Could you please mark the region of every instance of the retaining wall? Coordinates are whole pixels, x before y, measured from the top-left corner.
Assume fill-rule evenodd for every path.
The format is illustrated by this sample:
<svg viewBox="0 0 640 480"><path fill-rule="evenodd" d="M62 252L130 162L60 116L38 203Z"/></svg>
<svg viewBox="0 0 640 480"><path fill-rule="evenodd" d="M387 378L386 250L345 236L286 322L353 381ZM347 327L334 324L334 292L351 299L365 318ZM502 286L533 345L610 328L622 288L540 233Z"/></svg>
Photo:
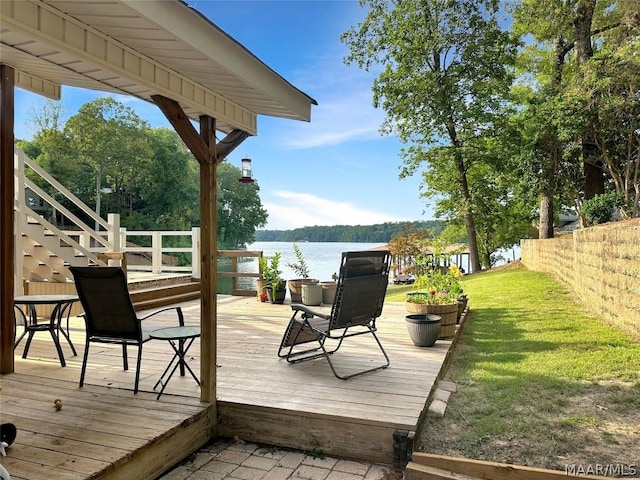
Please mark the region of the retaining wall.
<svg viewBox="0 0 640 480"><path fill-rule="evenodd" d="M522 262L528 269L546 272L573 290L577 297L591 314L601 316L606 321L640 340L640 219L614 222L578 230L569 235L550 239L521 241L521 252Z"/></svg>

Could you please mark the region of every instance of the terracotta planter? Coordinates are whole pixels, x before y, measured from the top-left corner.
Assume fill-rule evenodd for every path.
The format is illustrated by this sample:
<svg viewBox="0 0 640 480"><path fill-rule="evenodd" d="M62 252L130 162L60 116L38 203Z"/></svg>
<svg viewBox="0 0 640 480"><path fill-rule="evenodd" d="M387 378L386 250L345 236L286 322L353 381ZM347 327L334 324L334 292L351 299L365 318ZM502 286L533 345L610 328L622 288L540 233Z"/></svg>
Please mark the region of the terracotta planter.
<svg viewBox="0 0 640 480"><path fill-rule="evenodd" d="M259 302L263 302L267 301L267 297L266 296L267 294L266 289L264 285L265 284L264 280L260 279L256 279L255 283L256 287L256 293L257 301Z"/></svg>
<svg viewBox="0 0 640 480"><path fill-rule="evenodd" d="M412 314L405 317L407 329L410 337L414 345L422 347L430 347L434 345L440 334L441 328L441 317L437 315L427 314Z"/></svg>
<svg viewBox="0 0 640 480"><path fill-rule="evenodd" d="M334 301L337 289L337 283L334 281L327 281L321 282L322 290L322 303L325 304L332 305Z"/></svg>

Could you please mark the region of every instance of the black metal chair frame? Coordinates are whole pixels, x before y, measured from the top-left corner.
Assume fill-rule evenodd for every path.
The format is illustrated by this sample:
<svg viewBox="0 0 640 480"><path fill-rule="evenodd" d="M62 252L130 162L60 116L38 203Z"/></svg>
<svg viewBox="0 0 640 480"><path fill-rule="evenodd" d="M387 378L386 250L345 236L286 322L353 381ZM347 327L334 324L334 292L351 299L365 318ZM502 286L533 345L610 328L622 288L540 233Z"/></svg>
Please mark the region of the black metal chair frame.
<svg viewBox="0 0 640 480"><path fill-rule="evenodd" d="M85 320L86 330L86 337L84 354L79 386L83 387L85 376L90 342L102 343L121 344L124 370L128 370L128 364L127 345L134 345L138 347L134 393L138 392L143 344L152 339L149 335L151 331L162 326L143 326L142 322L160 313L171 310L176 310L179 326L184 326L184 317L181 307L177 306L164 308L150 313L141 317L137 316L129 295L125 273L120 267L91 267L70 267L76 283L76 289L84 310L83 316ZM127 328L119 331L113 324L120 322ZM108 287L110 291L100 291L100 286Z"/></svg>
<svg viewBox="0 0 640 480"><path fill-rule="evenodd" d="M57 351L62 367L66 366L60 342L60 333L66 339L71 349L74 356L78 354L70 338L69 331L69 319L73 304L73 302L68 302L64 303L56 303L51 313L49 321L38 324L38 317L35 304L26 305L28 311L28 316L18 304L14 304L14 350L16 349L24 337L28 335L23 352L22 357L26 359L34 336L35 332L49 331ZM23 324L23 332L17 337L18 324ZM67 325L66 332L62 327L62 319L66 316Z"/></svg>
<svg viewBox="0 0 640 480"><path fill-rule="evenodd" d="M343 252L335 299L330 314L321 313L301 304L292 304L293 315L286 329L277 355L291 363L296 363L322 357L326 358L333 373L337 378L345 380L363 374L386 368L390 365L390 360L377 335L376 320L381 314L388 283L390 256L389 251L364 251L360 252ZM386 361L382 364L347 375L339 375L330 356L337 352L346 338L368 334L372 335ZM332 349L325 346L327 340L338 342ZM306 348L308 343L317 344L310 348Z"/></svg>

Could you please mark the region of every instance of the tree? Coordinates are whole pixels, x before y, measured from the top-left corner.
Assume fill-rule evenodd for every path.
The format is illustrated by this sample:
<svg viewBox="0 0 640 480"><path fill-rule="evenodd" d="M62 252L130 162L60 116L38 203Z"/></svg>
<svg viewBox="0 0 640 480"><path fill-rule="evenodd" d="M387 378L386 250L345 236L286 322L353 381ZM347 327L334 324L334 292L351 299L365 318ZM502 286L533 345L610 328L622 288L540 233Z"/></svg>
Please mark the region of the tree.
<svg viewBox="0 0 640 480"><path fill-rule="evenodd" d="M596 147L604 170L611 179L612 187L623 200L622 215L628 217L637 217L640 213L640 60L637 55L640 50L640 40L636 39L615 50L605 47L587 62L583 67L582 82L568 87L566 94L568 100L567 104L571 106L570 115L582 121L587 141Z"/></svg>
<svg viewBox="0 0 640 480"><path fill-rule="evenodd" d="M153 153L150 161L144 164L149 167L139 192L140 196L138 211L149 218L149 224L144 228L155 229L175 229L186 230L198 223L199 215L199 181L198 164L175 131L165 128L150 129L149 136L149 142Z"/></svg>
<svg viewBox="0 0 640 480"><path fill-rule="evenodd" d="M101 197L103 188L109 188L115 200L110 206L117 213L132 212L135 208L141 181L138 174L142 171L141 166L151 158L152 153L147 134L148 125L129 108L109 97L104 97L89 102L81 106L78 112L68 120L64 128L64 132L78 161L90 171L95 180L95 208L97 215L101 214Z"/></svg>
<svg viewBox="0 0 640 480"><path fill-rule="evenodd" d="M531 143L526 147L532 154L530 165L537 167L539 174L536 181L540 198L539 238L549 238L553 236L554 198L567 192L572 192L574 205L579 209L582 198L590 198L603 191L602 164L594 144L587 133L592 127L582 125L582 132L575 129L580 127L570 115L571 106L566 104L566 87L582 83L582 68L594 54L595 38L599 46L603 44L602 35L626 24L637 22L637 0L520 0L513 12L513 31L517 36L534 39L522 50L519 63L525 67L521 81L529 84L530 89L523 107L530 110L529 117L538 127L527 126L528 135L523 138ZM573 62L568 61L568 56L574 50L575 56ZM577 167L581 168L583 172L577 173Z"/></svg>
<svg viewBox="0 0 640 480"><path fill-rule="evenodd" d="M402 175L412 175L425 162L433 171L449 178L459 198L459 209L455 215L465 224L472 272L480 270L473 198L467 176L470 165L467 148L474 139L490 129L497 116L501 115L503 103L512 79L509 69L516 47L499 25L496 1L471 1L425 0L421 2L407 2L395 0L361 0L361 5L370 7L365 20L342 35L342 39L351 49L345 60L367 70L380 64L384 68L373 83L373 100L376 107L382 107L388 115L381 131L386 134L394 133L409 147L402 150L404 167ZM437 192L450 197L452 188ZM437 187L427 183L426 190Z"/></svg>
<svg viewBox="0 0 640 480"><path fill-rule="evenodd" d="M130 109L110 98L101 98L81 106L78 112L62 126L59 107L54 103L34 114L36 129L34 141L21 143L43 166L87 204L95 203L98 211L120 214L122 227L138 230L186 230L199 223L199 173L197 163L175 131L164 128L152 129ZM254 241L255 229L265 225L267 214L260 202L257 184L245 185L237 182L241 172L224 161L218 168L218 229L221 245L230 247ZM168 240L166 246L184 246L186 239L178 237ZM102 193L103 186L110 189L111 193Z"/></svg>
<svg viewBox="0 0 640 480"><path fill-rule="evenodd" d="M241 174L241 170L224 160L217 167L217 220L218 242L222 248L235 248L239 245L255 242L255 230L266 225L268 214L261 204L258 193L260 188L256 182L248 184L237 181Z"/></svg>

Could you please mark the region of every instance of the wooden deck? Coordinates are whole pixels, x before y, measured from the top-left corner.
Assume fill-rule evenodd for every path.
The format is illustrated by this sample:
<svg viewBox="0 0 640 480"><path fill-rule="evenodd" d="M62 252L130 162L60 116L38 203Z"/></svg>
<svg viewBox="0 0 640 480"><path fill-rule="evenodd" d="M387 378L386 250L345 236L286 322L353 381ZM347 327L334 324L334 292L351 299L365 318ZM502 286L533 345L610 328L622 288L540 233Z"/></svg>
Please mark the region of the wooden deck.
<svg viewBox="0 0 640 480"><path fill-rule="evenodd" d="M386 463L393 462L393 434L397 431L414 431L452 342L439 340L433 348L418 348L411 343L404 324L405 304L386 303L379 325L379 336L392 362L389 368L344 381L334 377L324 358L290 366L276 355L280 339L291 314L290 306L258 303L254 297L218 297L217 429L218 435L304 450L317 449L334 456ZM37 333L27 359L21 359L24 342L17 348L15 374L1 376L0 421L15 423L19 430L17 441L8 450L9 455L0 460L15 479L31 479L154 478L207 442L213 422L211 406L199 402L199 389L191 376L173 378L159 401L152 388L173 354L167 343L154 340L144 345L140 385L141 393L133 394L135 348L130 349L130 371L123 372L120 346L92 344L84 388L77 388L85 335L81 319L72 318L71 333L79 355L75 358L62 340L68 367L60 368L53 343L47 333ZM383 359L374 344L362 338L351 338L332 359L343 372L357 366L375 364ZM199 325L199 300L182 304L187 325ZM189 363L199 373L199 341L189 351ZM159 326L168 325L173 319L163 313ZM55 399L62 400L62 410L55 411Z"/></svg>

